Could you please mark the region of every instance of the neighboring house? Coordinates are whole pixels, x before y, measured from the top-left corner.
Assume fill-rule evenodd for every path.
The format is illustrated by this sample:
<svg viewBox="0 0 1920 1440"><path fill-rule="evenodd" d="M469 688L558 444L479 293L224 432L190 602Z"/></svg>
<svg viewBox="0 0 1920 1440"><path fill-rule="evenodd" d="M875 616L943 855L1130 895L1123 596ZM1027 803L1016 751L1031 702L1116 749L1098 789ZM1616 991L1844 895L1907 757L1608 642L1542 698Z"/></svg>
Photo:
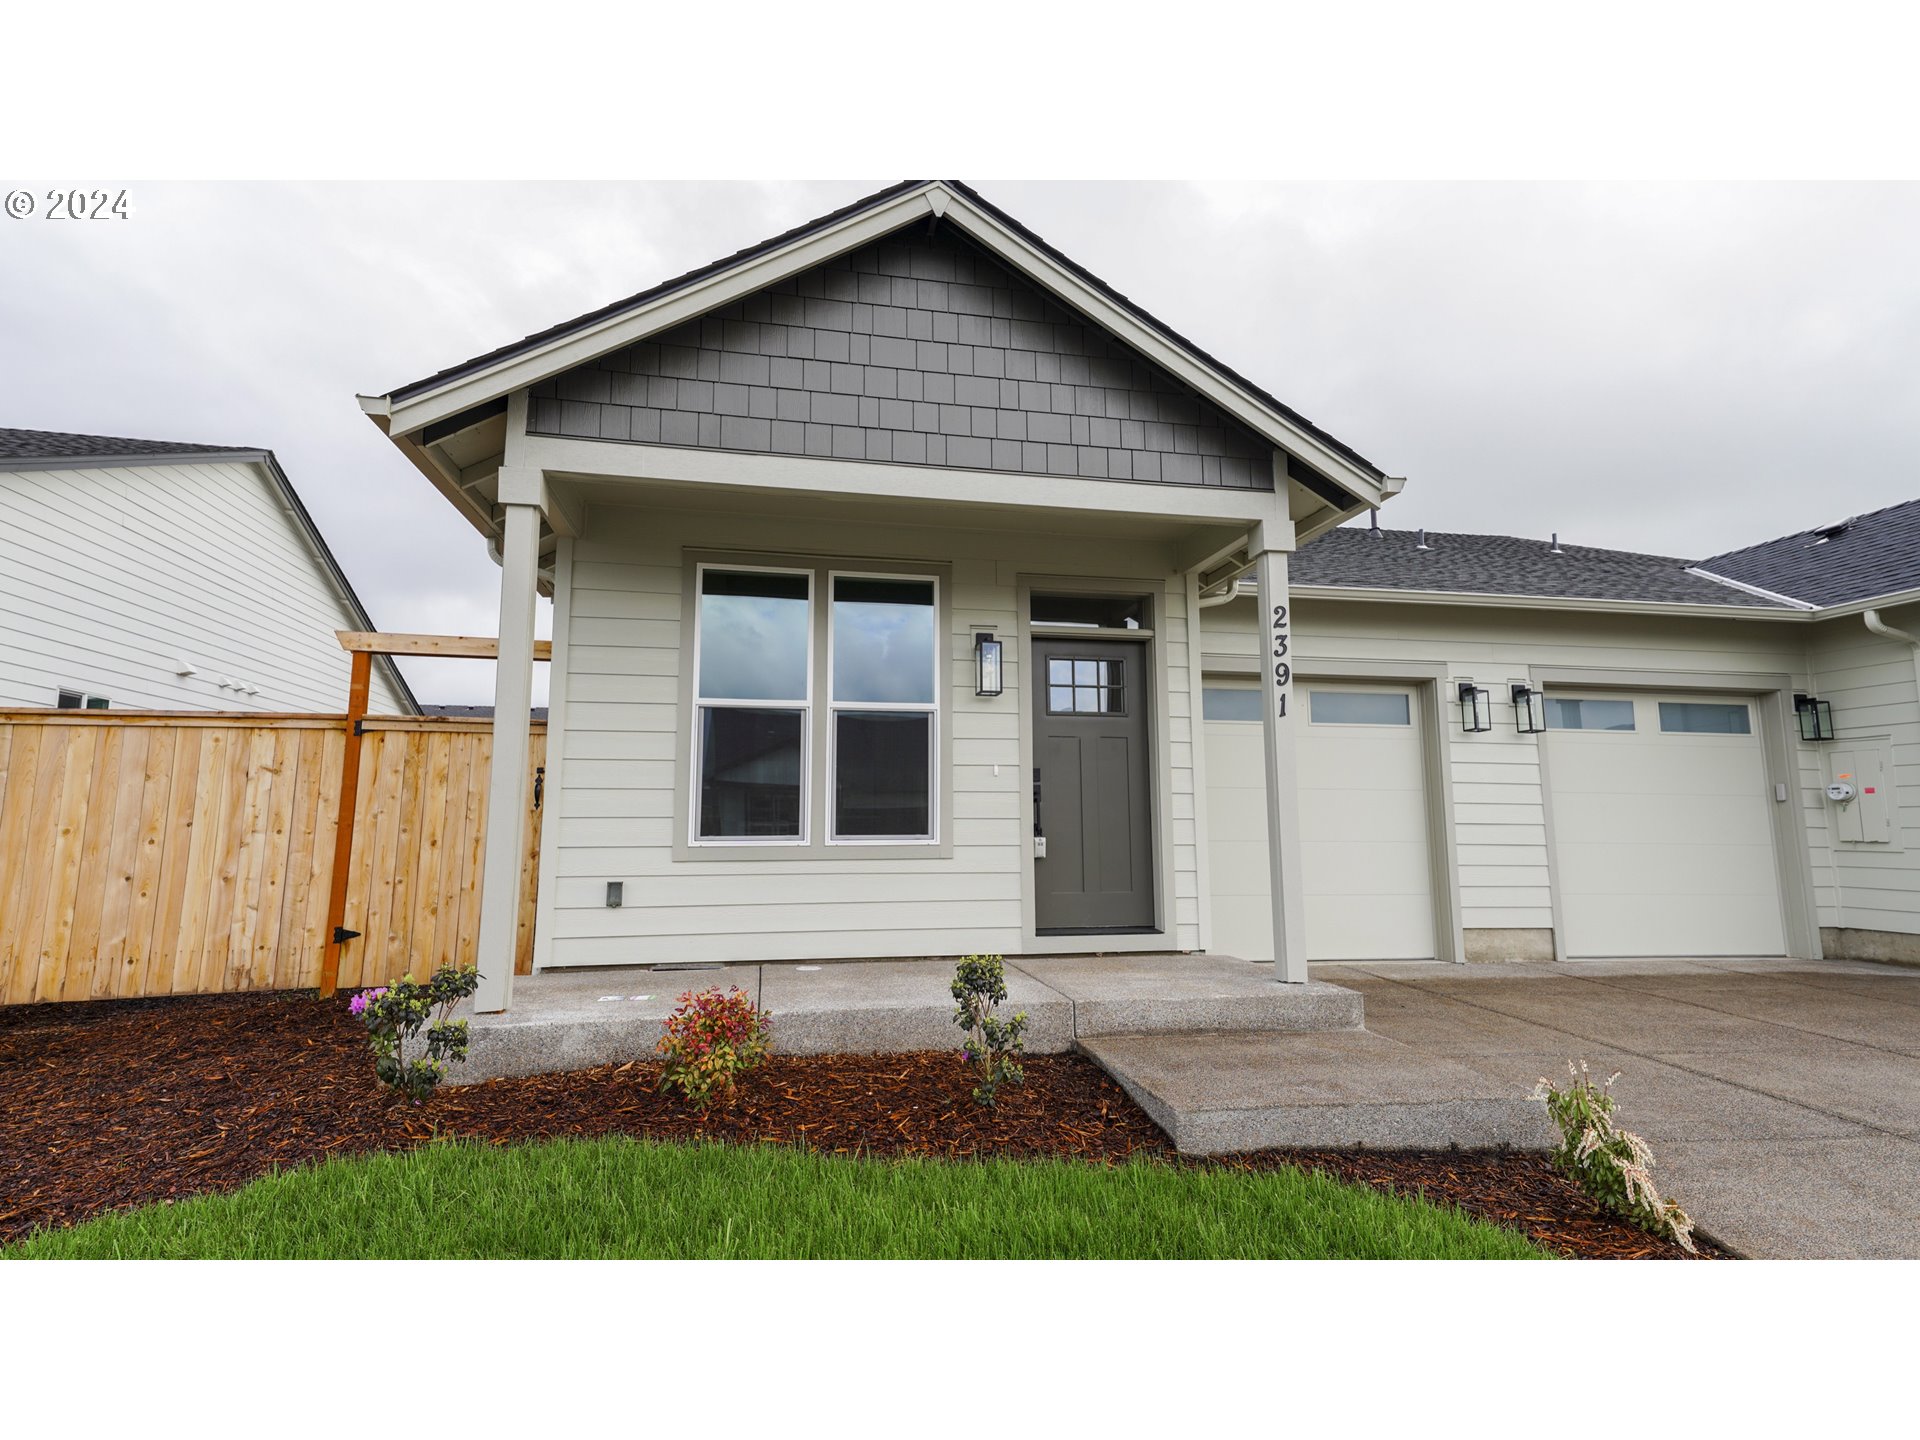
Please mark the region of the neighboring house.
<svg viewBox="0 0 1920 1440"><path fill-rule="evenodd" d="M334 632L375 628L271 451L0 428L0 706L223 711L321 712L345 709L350 664ZM383 657L374 668L372 707L376 713L415 714L419 707L395 667Z"/></svg>
<svg viewBox="0 0 1920 1440"><path fill-rule="evenodd" d="M1826 613L1690 572L1682 561L1499 538L1336 530L1394 496L1402 483L1184 339L959 182L908 182L666 284L361 404L503 562L497 713L528 714L535 591L555 597L536 966L1207 949L1277 960L1276 979L1302 981L1311 958L1820 952L1826 930L1904 936L1894 909L1852 909L1836 847L1881 845L1862 866L1905 854L1906 837L1845 839L1856 814L1823 798L1835 746L1798 739L1795 695L1819 693ZM488 829L479 1006L507 1005L521 833ZM528 725L496 727L492 814L519 817ZM1910 682L1884 715L1888 743L1917 705Z"/></svg>

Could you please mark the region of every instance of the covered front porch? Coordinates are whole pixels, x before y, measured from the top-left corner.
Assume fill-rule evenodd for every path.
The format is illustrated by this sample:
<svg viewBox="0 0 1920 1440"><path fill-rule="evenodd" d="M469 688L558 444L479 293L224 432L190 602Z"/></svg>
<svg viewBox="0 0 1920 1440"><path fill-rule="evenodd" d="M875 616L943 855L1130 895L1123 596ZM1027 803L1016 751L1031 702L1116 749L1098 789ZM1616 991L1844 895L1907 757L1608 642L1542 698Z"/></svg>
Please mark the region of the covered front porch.
<svg viewBox="0 0 1920 1440"><path fill-rule="evenodd" d="M972 953L1194 955L1210 949L1198 633L1201 610L1251 572L1275 625L1263 744L1277 965L1260 972L1263 984L1306 985L1293 793L1286 557L1297 538L1284 479L1273 490L1182 490L1065 478L969 475L852 463L700 454L529 436L508 448L539 464L500 471L502 611L494 765L513 765L516 719L527 712L534 587L549 583L555 600L549 751L534 952L536 972L697 963L768 966ZM908 722L925 760L864 780L875 718ZM507 1010L513 987L482 918L480 1013ZM856 824L848 797L909 824ZM504 826L488 840L517 855L525 841ZM900 681L932 659L924 690ZM903 806L902 784L925 787Z"/></svg>

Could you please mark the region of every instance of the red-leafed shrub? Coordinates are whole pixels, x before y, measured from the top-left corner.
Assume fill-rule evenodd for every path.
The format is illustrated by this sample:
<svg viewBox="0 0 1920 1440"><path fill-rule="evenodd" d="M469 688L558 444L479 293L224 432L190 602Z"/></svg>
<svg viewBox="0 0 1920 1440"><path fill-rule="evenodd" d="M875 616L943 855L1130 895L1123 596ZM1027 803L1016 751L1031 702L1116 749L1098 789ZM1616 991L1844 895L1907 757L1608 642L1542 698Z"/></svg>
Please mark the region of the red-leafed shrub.
<svg viewBox="0 0 1920 1440"><path fill-rule="evenodd" d="M760 1064L772 1050L769 1014L757 1008L748 994L736 986L725 992L717 988L681 994L676 1010L667 1018L657 1050L663 1059L662 1087L679 1089L696 1108L705 1112L716 1100L731 1101L737 1078Z"/></svg>

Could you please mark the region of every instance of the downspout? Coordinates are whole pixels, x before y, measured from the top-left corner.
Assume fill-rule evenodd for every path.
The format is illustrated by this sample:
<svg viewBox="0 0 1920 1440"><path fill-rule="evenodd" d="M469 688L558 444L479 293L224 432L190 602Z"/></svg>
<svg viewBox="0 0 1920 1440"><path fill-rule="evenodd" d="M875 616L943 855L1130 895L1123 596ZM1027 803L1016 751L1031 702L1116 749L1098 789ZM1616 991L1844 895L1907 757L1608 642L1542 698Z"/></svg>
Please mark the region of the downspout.
<svg viewBox="0 0 1920 1440"><path fill-rule="evenodd" d="M1222 579L1215 581L1201 589L1198 601L1199 608L1212 608L1229 602L1238 597L1240 579L1253 568L1253 562L1249 561L1236 567Z"/></svg>
<svg viewBox="0 0 1920 1440"><path fill-rule="evenodd" d="M1869 631L1884 638L1907 644L1911 647L1915 669L1917 695L1920 695L1920 637L1883 623L1877 609L1867 609L1863 615L1864 622Z"/></svg>

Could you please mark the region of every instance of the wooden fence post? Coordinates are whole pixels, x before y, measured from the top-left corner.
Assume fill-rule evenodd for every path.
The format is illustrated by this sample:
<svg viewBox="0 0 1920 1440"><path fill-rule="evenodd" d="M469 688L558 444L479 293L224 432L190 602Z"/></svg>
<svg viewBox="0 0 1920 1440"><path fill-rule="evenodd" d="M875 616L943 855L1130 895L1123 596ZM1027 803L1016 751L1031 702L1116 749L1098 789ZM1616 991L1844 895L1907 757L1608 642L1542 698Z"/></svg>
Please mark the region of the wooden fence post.
<svg viewBox="0 0 1920 1440"><path fill-rule="evenodd" d="M352 652L352 664L346 720L345 749L343 758L330 889L326 919L327 932L318 991L323 999L336 995L341 948L349 933L343 929L352 849L362 744L362 723L369 706L372 653L363 649Z"/></svg>

